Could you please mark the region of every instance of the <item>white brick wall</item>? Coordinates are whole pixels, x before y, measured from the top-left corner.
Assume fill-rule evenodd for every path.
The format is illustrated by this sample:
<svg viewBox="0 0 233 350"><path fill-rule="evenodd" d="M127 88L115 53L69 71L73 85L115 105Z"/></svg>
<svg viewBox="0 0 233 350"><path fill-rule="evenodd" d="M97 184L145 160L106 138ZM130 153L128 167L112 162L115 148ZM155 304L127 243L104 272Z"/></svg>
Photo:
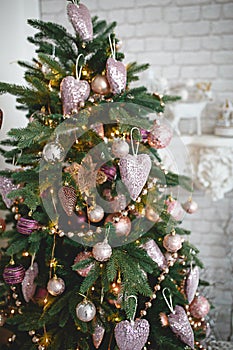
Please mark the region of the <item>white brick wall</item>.
<svg viewBox="0 0 233 350"><path fill-rule="evenodd" d="M233 5L232 0L122 0L115 1L103 0L82 0L89 9L91 13L107 20L118 21L117 34L123 41L123 50L126 54L125 62L135 60L140 63L148 61L151 65L151 71L156 78L164 77L173 81L192 79L196 81L212 81L215 101L222 101L226 98L233 99ZM184 225L192 230L191 241L200 248L202 258L206 266L205 276L213 283L207 293L211 296L216 306L217 322L217 329L221 337L226 339L229 335L230 329L230 308L233 302L232 267L229 262L229 238L224 227L232 214L233 193L229 194L226 198L218 202L214 203L200 191L194 193L194 199L198 202L200 209L196 214L190 216L186 215ZM66 0L41 0L42 19L55 21L73 30L66 17ZM203 116L203 130L208 133L212 133L215 120L214 112ZM152 74L142 74L141 84L149 85L148 78ZM233 236L233 224L230 231Z"/></svg>

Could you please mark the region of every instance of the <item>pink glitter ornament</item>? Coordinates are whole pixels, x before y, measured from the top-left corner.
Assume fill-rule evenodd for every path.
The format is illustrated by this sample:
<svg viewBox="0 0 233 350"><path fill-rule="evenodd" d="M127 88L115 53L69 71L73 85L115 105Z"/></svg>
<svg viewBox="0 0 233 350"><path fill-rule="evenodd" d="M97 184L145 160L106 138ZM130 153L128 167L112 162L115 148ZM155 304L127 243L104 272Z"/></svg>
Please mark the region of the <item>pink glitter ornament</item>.
<svg viewBox="0 0 233 350"><path fill-rule="evenodd" d="M113 58L108 58L106 65L106 75L113 94L119 94L125 90L126 86L127 74L125 65L121 62L117 61Z"/></svg>
<svg viewBox="0 0 233 350"><path fill-rule="evenodd" d="M10 264L4 268L3 274L3 278L6 284L12 285L21 283L23 280L25 274L25 270L23 266L22 265Z"/></svg>
<svg viewBox="0 0 233 350"><path fill-rule="evenodd" d="M83 251L85 252L80 252L76 257L74 261L74 265L75 264L79 262L87 259L93 256L91 252ZM94 264L95 263L90 263L89 265L84 268L80 269L77 269L76 272L83 277L86 277L92 268L93 268Z"/></svg>
<svg viewBox="0 0 233 350"><path fill-rule="evenodd" d="M25 235L30 235L31 233L39 228L39 225L37 221L32 219L28 219L21 217L18 221L16 227L18 232Z"/></svg>
<svg viewBox="0 0 233 350"><path fill-rule="evenodd" d="M94 332L92 336L93 342L94 345L97 350L100 346L102 342L104 336L105 330L102 323L99 321L95 321L94 326Z"/></svg>
<svg viewBox="0 0 233 350"><path fill-rule="evenodd" d="M156 263L157 263L160 269L163 269L168 266L167 265L165 257L154 240L151 239L149 240L141 246L147 253L150 258Z"/></svg>
<svg viewBox="0 0 233 350"><path fill-rule="evenodd" d="M179 221L183 218L184 214L184 211L180 203L176 200L173 199L169 199L165 201L165 203L167 206L167 211L172 215L175 220Z"/></svg>
<svg viewBox="0 0 233 350"><path fill-rule="evenodd" d="M168 317L169 325L173 333L184 343L191 347L191 349L194 349L194 334L191 326L186 313L182 306L176 305L174 309L174 312L168 315Z"/></svg>
<svg viewBox="0 0 233 350"><path fill-rule="evenodd" d="M134 155L129 154L125 157L120 159L119 165L121 177L122 181L128 189L131 199L135 201L141 192L148 178L151 168L151 161L150 157L146 154Z"/></svg>
<svg viewBox="0 0 233 350"><path fill-rule="evenodd" d="M5 204L7 208L10 208L13 204L15 199L9 198L6 196L14 190L18 189L20 187L19 183L18 185L14 184L12 180L9 178L2 176L0 176L0 193Z"/></svg>
<svg viewBox="0 0 233 350"><path fill-rule="evenodd" d="M160 125L155 122L153 127L150 131L149 135L148 136L148 142L150 146L157 149L161 149L167 147L169 144L172 138L172 130L167 126L163 124Z"/></svg>
<svg viewBox="0 0 233 350"><path fill-rule="evenodd" d="M84 80L78 80L76 79L72 76L66 76L62 81L60 86L62 103L63 107L63 114L66 115L70 115L73 113L77 113L78 111L79 106L80 102L82 102L88 99L90 92L90 86L88 82Z"/></svg>
<svg viewBox="0 0 233 350"><path fill-rule="evenodd" d="M73 26L75 30L82 40L87 42L93 40L93 28L91 18L89 11L85 5L81 4L78 5L69 3L67 6L67 11L68 17Z"/></svg>
<svg viewBox="0 0 233 350"><path fill-rule="evenodd" d="M207 299L203 296L199 296L195 297L190 305L189 311L194 318L200 319L205 317L208 313L210 309L210 305Z"/></svg>
<svg viewBox="0 0 233 350"><path fill-rule="evenodd" d="M199 281L199 269L196 265L194 268L190 269L190 270L186 279L186 282L185 291L189 304L193 301L194 298L198 287Z"/></svg>
<svg viewBox="0 0 233 350"><path fill-rule="evenodd" d="M34 281L38 275L38 265L39 264L35 263L31 266L30 266L28 270L26 270L24 278L22 282L22 293L26 302L29 302L33 297L35 293L36 289L36 285L34 282Z"/></svg>
<svg viewBox="0 0 233 350"><path fill-rule="evenodd" d="M117 344L120 350L142 350L146 343L149 335L150 325L149 327L149 322L145 319L137 319L134 321L130 321L126 320L121 322L117 324L114 331Z"/></svg>

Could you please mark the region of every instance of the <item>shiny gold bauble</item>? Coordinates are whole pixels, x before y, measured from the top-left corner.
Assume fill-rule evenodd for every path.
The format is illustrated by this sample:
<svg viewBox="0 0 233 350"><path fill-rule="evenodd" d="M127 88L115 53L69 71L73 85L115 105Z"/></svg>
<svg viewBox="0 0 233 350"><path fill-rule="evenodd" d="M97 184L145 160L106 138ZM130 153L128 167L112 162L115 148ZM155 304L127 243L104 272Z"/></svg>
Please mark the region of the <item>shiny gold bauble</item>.
<svg viewBox="0 0 233 350"><path fill-rule="evenodd" d="M107 79L106 76L102 75L96 75L98 76L94 77L91 83L91 87L94 92L101 95L106 95L110 93L110 87Z"/></svg>

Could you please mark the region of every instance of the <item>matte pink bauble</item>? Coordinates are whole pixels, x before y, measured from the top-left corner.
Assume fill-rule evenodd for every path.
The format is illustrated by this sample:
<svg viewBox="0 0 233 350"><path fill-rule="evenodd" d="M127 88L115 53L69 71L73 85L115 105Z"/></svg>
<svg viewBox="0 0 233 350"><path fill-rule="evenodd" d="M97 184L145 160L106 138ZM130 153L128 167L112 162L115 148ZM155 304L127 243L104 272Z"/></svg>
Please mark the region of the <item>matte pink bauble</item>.
<svg viewBox="0 0 233 350"><path fill-rule="evenodd" d="M193 317L199 319L203 318L208 314L210 309L210 305L207 299L203 296L196 296L190 305L189 311Z"/></svg>
<svg viewBox="0 0 233 350"><path fill-rule="evenodd" d="M182 247L182 241L183 241L180 235L167 234L164 238L163 243L164 248L169 252L174 253L181 249Z"/></svg>
<svg viewBox="0 0 233 350"><path fill-rule="evenodd" d="M87 259L93 256L91 252L83 251L85 252L80 252L76 257L74 261L74 265L75 264L79 262ZM90 263L90 265L86 266L87 267L81 269L77 269L76 272L83 277L86 277L94 265L94 263Z"/></svg>
<svg viewBox="0 0 233 350"><path fill-rule="evenodd" d="M131 222L129 218L127 217L120 216L120 214L113 213L113 214L108 215L106 219L105 220L105 224L109 223L109 222L113 224L115 228L117 237L128 236L131 230Z"/></svg>
<svg viewBox="0 0 233 350"><path fill-rule="evenodd" d="M191 199L189 200L183 204L182 205L183 209L189 214L192 214L196 212L198 208L198 206L196 202Z"/></svg>

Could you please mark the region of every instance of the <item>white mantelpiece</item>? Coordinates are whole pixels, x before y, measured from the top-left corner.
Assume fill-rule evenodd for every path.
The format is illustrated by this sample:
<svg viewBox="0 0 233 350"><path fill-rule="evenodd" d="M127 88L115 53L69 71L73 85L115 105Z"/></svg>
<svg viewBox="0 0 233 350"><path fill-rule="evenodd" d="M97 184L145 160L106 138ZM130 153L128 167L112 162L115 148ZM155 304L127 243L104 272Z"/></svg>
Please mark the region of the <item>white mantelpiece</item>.
<svg viewBox="0 0 233 350"><path fill-rule="evenodd" d="M213 135L202 135L200 136L182 136L181 138L183 142L188 148L194 169L194 182L197 187L203 189L211 195L213 200L218 200L224 198L225 193L230 192L233 188L233 138L226 138Z"/></svg>

